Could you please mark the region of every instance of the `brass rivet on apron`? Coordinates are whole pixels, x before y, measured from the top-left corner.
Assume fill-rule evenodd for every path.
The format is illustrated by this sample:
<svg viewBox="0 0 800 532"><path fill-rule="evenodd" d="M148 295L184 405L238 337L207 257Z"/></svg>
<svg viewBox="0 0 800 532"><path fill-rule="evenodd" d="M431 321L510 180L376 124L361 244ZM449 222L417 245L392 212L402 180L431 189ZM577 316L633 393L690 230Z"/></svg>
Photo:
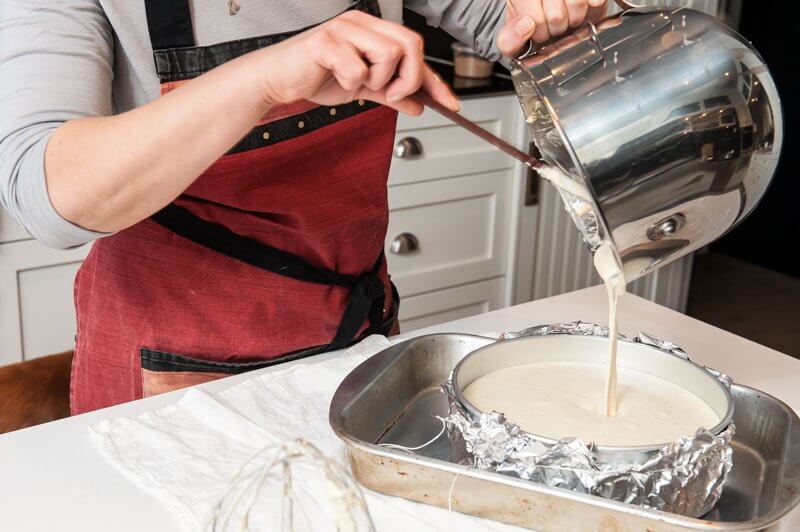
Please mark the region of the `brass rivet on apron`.
<svg viewBox="0 0 800 532"><path fill-rule="evenodd" d="M264 140L269 140L270 136L270 133L267 131L265 131L262 136Z"/></svg>
<svg viewBox="0 0 800 532"><path fill-rule="evenodd" d="M332 116L336 115L337 111L336 108L331 108L329 111L330 115Z"/></svg>
<svg viewBox="0 0 800 532"><path fill-rule="evenodd" d="M305 127L305 122L301 120L301 121L298 122L297 127L301 129Z"/></svg>
<svg viewBox="0 0 800 532"><path fill-rule="evenodd" d="M361 99L358 100L358 105L360 106L364 106L365 104L365 100Z"/></svg>

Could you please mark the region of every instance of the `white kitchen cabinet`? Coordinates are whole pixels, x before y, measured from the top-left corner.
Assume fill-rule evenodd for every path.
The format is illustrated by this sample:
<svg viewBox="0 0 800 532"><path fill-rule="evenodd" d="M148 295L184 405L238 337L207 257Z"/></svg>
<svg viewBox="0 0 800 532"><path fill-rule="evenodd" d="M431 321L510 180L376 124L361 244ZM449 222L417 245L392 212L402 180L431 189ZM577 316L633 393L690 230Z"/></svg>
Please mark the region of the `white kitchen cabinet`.
<svg viewBox="0 0 800 532"><path fill-rule="evenodd" d="M420 118L399 117L395 152L390 173L388 194L390 214L386 245L386 254L390 272L402 299L400 310L401 328L406 331L509 305L513 302L515 274L519 249L533 249L535 219L525 228L520 225L522 211L535 212L536 206L523 207L527 173L522 165L487 143L432 111L426 110ZM517 146L525 146L527 131L516 96L507 95L463 100L461 114Z"/></svg>
<svg viewBox="0 0 800 532"><path fill-rule="evenodd" d="M66 251L50 249L30 239L0 245L0 365L60 352L73 348L76 329L73 301L73 282L76 271L90 249L89 245Z"/></svg>
<svg viewBox="0 0 800 532"><path fill-rule="evenodd" d="M429 305L425 320L403 321L403 330L412 330L416 323L430 324L452 318L455 314L442 313L436 308L434 293L468 283L498 278L493 284L503 287L495 296L500 306L510 305L514 299L515 273L519 249L533 249L533 229L520 225L522 211L535 212L537 206L523 207L526 179L525 167L492 146L433 111L427 109L420 117L399 116L395 152L389 178L390 217L386 245L389 268L404 303L413 296L416 309ZM527 132L520 107L514 94L462 99L462 114L498 136L517 146L526 146ZM418 246L414 250L397 253L392 251L392 246L401 247L409 240Z"/></svg>
<svg viewBox="0 0 800 532"><path fill-rule="evenodd" d="M401 332L406 332L498 309L503 307L505 286L503 277L475 283L436 291L420 295L403 298L401 303L399 315Z"/></svg>
<svg viewBox="0 0 800 532"><path fill-rule="evenodd" d="M413 295L449 286L505 275L507 267L508 238L511 212L510 191L513 177L509 171L497 171L389 188L390 217L386 246L386 253L389 269L400 293L405 296ZM409 249L401 249L404 239L413 242Z"/></svg>
<svg viewBox="0 0 800 532"><path fill-rule="evenodd" d="M419 117L399 116L396 146L388 182L391 186L504 169L515 168L515 161L484 141L435 112L427 110ZM509 96L469 99L462 102L462 113L492 133L515 144L520 141L521 126L518 120L521 115L516 99ZM415 151L400 151L404 143L414 147Z"/></svg>

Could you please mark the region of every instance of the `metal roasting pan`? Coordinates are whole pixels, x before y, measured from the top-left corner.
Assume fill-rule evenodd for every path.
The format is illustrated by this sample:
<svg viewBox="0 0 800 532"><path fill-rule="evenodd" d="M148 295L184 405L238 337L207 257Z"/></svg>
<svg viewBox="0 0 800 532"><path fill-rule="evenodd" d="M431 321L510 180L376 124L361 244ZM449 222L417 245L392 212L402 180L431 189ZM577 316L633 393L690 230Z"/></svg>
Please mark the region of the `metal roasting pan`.
<svg viewBox="0 0 800 532"><path fill-rule="evenodd" d="M496 340L467 334L435 334L412 339L390 347L361 364L344 379L334 396L330 410L330 426L345 443L354 477L370 490L447 508L452 484L452 510L540 531L573 530L633 531L714 530L757 531L792 530L780 522L800 501L800 419L787 405L763 392L735 384L731 390L735 406L734 466L716 509L699 519L637 507L571 491L547 487L510 476L467 468L450 460L451 444L445 435L414 454L382 447L379 443L391 443L414 447L428 441L441 430L441 424L433 415L447 415L447 401L439 389L461 357Z"/></svg>

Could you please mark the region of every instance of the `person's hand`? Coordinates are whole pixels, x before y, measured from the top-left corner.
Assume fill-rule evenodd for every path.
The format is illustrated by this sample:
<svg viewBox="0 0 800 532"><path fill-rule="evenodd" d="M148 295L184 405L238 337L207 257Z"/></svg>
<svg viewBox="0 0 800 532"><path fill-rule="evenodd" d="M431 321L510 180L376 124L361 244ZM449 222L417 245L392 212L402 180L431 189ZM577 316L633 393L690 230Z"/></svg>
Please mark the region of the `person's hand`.
<svg viewBox="0 0 800 532"><path fill-rule="evenodd" d="M538 43L543 43L566 32L570 28L577 27L586 20L597 21L605 15L607 7L607 0L507 0L506 23L497 35L497 43L500 50L505 56L516 56L525 51L531 39Z"/></svg>
<svg viewBox="0 0 800 532"><path fill-rule="evenodd" d="M271 105L307 100L323 105L335 105L358 99L364 99L387 105L407 114L417 115L422 112L422 105L409 96L422 89L448 108L458 110L458 102L448 86L423 62L423 41L419 35L401 25L376 18L358 11L349 11L319 26L255 53L260 57L259 67L263 73L263 91L265 101Z"/></svg>

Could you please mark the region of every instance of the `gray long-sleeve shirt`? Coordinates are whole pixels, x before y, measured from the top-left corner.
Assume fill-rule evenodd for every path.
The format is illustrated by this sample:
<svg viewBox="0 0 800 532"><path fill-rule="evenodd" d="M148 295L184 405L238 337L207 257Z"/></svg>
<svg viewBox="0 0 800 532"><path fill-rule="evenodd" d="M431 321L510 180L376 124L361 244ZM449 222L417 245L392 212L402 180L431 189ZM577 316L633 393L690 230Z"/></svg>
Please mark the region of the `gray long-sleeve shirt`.
<svg viewBox="0 0 800 532"><path fill-rule="evenodd" d="M130 110L159 97L159 84L153 63L143 0L0 0L0 203L34 237L52 247L69 249L105 235L76 226L60 216L50 202L45 181L44 156L49 135L62 123L80 117L105 116ZM197 45L204 45L298 29L320 22L345 10L351 0L242 0L242 6L236 17L228 14L227 0L190 0ZM429 24L441 27L490 59L499 58L494 37L504 18L504 0L380 0L384 17L399 22L403 5L425 16Z"/></svg>

